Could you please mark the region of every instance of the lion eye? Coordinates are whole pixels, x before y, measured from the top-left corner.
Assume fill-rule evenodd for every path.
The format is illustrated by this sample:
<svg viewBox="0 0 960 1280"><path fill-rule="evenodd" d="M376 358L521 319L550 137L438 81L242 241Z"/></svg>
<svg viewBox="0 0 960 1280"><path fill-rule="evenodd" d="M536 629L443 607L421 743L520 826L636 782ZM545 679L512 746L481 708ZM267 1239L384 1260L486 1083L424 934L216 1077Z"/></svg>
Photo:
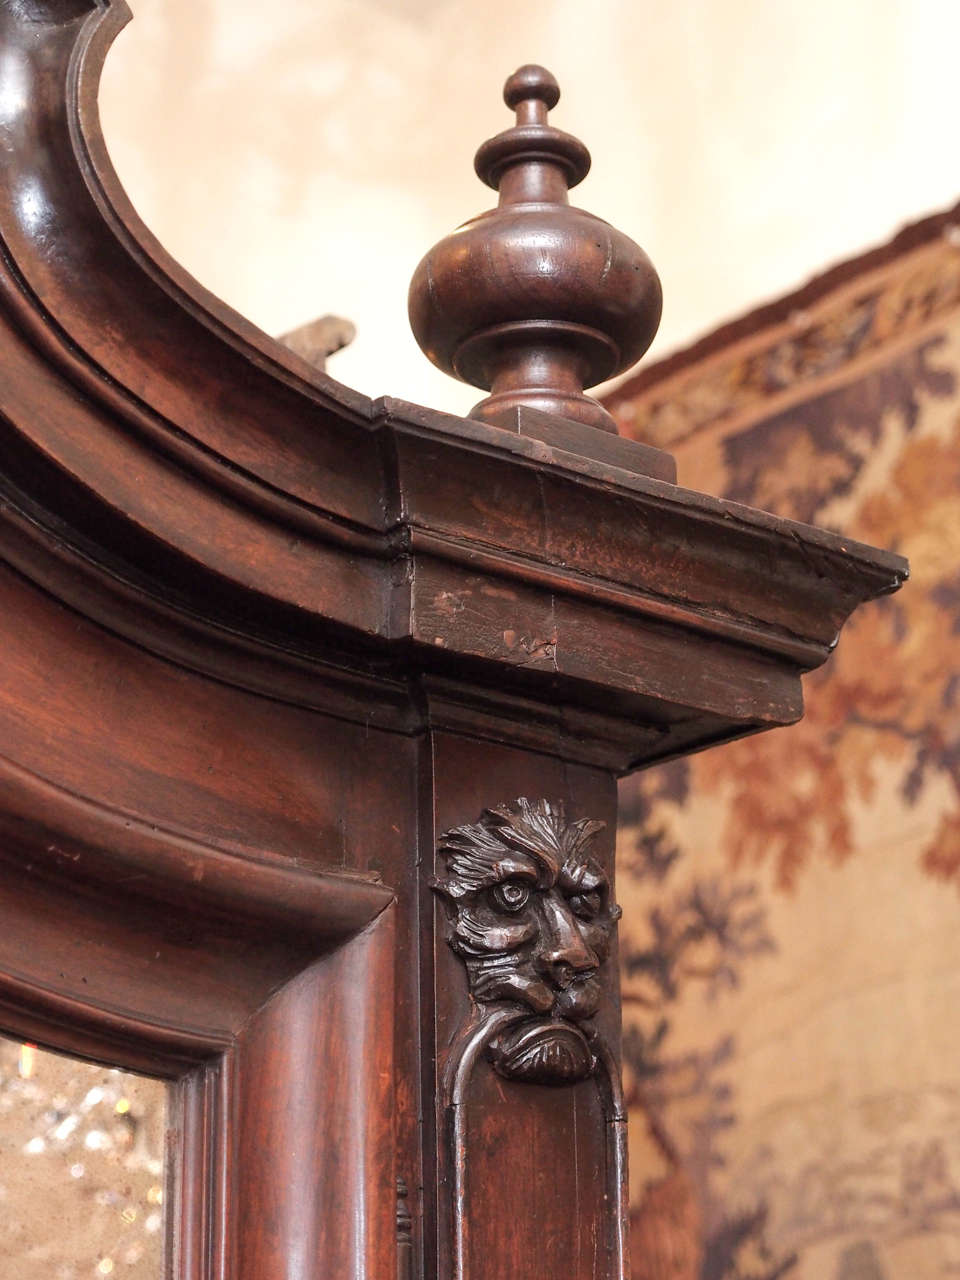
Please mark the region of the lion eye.
<svg viewBox="0 0 960 1280"><path fill-rule="evenodd" d="M597 890L572 894L568 900L572 911L579 917L585 919L593 919L600 913L602 905L601 893Z"/></svg>
<svg viewBox="0 0 960 1280"><path fill-rule="evenodd" d="M493 887L492 896L494 903L499 909L512 913L520 911L526 906L530 896L530 887L518 881L506 881Z"/></svg>

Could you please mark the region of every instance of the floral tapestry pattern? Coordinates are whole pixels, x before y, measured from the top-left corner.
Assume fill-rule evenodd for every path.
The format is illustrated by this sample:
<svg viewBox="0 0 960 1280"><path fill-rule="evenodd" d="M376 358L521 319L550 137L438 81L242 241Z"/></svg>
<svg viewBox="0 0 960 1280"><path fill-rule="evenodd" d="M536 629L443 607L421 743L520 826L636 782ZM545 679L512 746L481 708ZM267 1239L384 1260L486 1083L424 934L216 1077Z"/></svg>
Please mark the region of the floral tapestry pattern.
<svg viewBox="0 0 960 1280"><path fill-rule="evenodd" d="M737 346L785 352L760 329L711 352L703 379L713 412L683 415L654 442L676 452L682 482L908 555L913 576L901 592L856 613L828 666L806 679L804 721L635 776L623 785L619 859L627 1089L631 1111L632 1247L634 1280L934 1280L960 1276L960 1037L955 1012L960 995L960 308L956 227L946 218L932 221L924 242L871 267L867 290L847 268L842 285L805 306L804 325L836 336L835 359L820 346L818 368L804 373L800 397L766 400L753 383L749 398L730 371L753 367ZM842 313L845 300L863 323L863 297L908 298L927 279L926 312L905 305L868 324L869 341L851 343ZM612 406L627 434L665 403L665 391L649 375L632 401L628 385ZM688 404L698 404L696 359L676 374ZM728 413L717 394L719 368L727 370Z"/></svg>

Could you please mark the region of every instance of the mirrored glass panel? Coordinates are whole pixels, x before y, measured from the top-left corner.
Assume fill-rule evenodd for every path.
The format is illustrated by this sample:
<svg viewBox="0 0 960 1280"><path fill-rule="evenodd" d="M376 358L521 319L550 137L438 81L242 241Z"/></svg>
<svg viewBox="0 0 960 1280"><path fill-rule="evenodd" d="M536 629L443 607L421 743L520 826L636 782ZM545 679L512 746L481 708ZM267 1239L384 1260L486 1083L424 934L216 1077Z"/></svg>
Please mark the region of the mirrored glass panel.
<svg viewBox="0 0 960 1280"><path fill-rule="evenodd" d="M0 1277L48 1280L161 1280L163 1273L164 1151L167 1107L165 1082L84 1062L0 1037Z"/></svg>

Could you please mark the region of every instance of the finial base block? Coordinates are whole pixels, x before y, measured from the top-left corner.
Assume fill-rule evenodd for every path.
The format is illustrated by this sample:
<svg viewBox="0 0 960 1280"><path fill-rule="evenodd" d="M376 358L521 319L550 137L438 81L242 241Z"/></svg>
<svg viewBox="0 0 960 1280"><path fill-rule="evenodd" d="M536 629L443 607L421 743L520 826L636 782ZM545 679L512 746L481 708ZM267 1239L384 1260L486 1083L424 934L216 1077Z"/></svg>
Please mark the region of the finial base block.
<svg viewBox="0 0 960 1280"><path fill-rule="evenodd" d="M584 394L569 393L536 387L519 387L509 391L493 394L477 404L468 415L472 418L499 427L505 422L512 423L517 411L524 409L585 425L613 435L618 434L618 428L612 416L598 401Z"/></svg>
<svg viewBox="0 0 960 1280"><path fill-rule="evenodd" d="M627 471L673 484L677 482L676 461L670 453L652 446L605 431L600 432L584 422L537 410L525 405L503 410L495 420L485 419L491 424L541 442L553 448Z"/></svg>

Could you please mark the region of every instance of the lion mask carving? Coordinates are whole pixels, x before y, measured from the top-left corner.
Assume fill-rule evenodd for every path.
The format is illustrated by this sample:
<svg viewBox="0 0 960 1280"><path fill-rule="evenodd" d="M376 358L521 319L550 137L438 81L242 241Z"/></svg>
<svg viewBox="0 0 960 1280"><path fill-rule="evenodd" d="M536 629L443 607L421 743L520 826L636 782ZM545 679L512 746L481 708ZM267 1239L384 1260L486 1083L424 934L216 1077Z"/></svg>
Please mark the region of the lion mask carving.
<svg viewBox="0 0 960 1280"><path fill-rule="evenodd" d="M501 806L485 811L479 823L452 828L439 841L448 874L433 884L449 903L449 943L466 962L471 994L478 1003L513 1002L535 1016L512 1024L491 1043L491 1057L498 1071L509 1078L559 1084L586 1077L596 1065L589 1043L593 1031L584 1025L598 1010L602 990L599 971L607 955L620 908L611 901L609 883L601 865L587 850L605 823L591 820L567 823L562 803L520 798L514 806Z"/></svg>

